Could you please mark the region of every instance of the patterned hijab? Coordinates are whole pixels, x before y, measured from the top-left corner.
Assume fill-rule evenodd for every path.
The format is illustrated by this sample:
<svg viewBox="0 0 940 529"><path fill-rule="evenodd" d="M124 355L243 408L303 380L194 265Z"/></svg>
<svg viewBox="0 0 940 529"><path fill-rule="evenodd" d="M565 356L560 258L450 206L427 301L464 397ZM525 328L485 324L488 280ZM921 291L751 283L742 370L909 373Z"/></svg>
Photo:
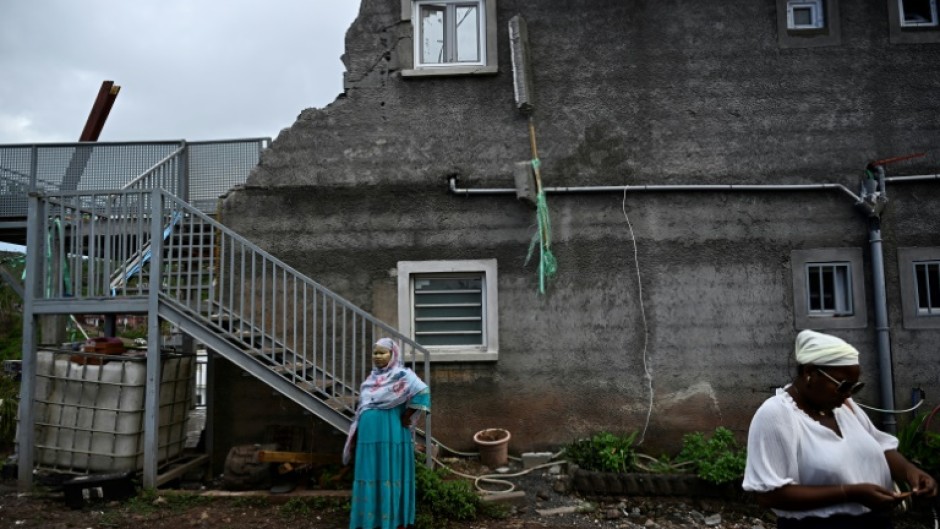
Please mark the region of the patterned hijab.
<svg viewBox="0 0 940 529"><path fill-rule="evenodd" d="M391 357L389 363L383 368L373 367L372 372L360 386L359 403L343 450L343 463L348 464L351 458L352 444L361 415L364 411L372 409L393 409L407 402L417 394L427 389L427 385L410 369L402 364L400 349L397 343L390 338L381 338L374 345L391 350Z"/></svg>

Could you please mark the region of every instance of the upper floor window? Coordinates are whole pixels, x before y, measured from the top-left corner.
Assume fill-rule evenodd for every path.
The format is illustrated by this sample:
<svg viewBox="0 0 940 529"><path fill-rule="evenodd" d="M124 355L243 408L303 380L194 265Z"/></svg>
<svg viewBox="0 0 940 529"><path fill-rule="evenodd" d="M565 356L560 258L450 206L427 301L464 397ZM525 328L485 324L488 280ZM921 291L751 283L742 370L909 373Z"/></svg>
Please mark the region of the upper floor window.
<svg viewBox="0 0 940 529"><path fill-rule="evenodd" d="M787 28L791 30L814 29L818 29L824 27L824 17L822 0L791 0L787 2Z"/></svg>
<svg viewBox="0 0 940 529"><path fill-rule="evenodd" d="M889 23L889 41L893 44L909 44L940 43L940 18L937 6L938 0L887 0Z"/></svg>
<svg viewBox="0 0 940 529"><path fill-rule="evenodd" d="M415 49L416 63L417 67L434 66L444 66L452 64L482 64L482 52L485 47L485 37L482 33L482 16L484 9L482 1L466 2L447 2L424 0L414 2L418 33Z"/></svg>
<svg viewBox="0 0 940 529"><path fill-rule="evenodd" d="M403 40L400 58L403 64L402 75L408 77L414 76L488 74L497 73L496 36L496 0L402 0L402 18L411 22L412 38Z"/></svg>
<svg viewBox="0 0 940 529"><path fill-rule="evenodd" d="M917 248L898 248L899 287L901 292L903 325L909 329L940 329L940 247L921 247Z"/></svg>
<svg viewBox="0 0 940 529"><path fill-rule="evenodd" d="M780 48L807 48L827 46L833 46L841 44L841 35L839 9L839 0L776 0L777 12L778 44Z"/></svg>
<svg viewBox="0 0 940 529"><path fill-rule="evenodd" d="M901 27L933 27L938 26L938 17L936 0L898 0L899 18Z"/></svg>
<svg viewBox="0 0 940 529"><path fill-rule="evenodd" d="M795 328L803 329L863 328L867 326L867 311L865 296L862 251L857 248L832 248L828 249L797 250L791 251Z"/></svg>

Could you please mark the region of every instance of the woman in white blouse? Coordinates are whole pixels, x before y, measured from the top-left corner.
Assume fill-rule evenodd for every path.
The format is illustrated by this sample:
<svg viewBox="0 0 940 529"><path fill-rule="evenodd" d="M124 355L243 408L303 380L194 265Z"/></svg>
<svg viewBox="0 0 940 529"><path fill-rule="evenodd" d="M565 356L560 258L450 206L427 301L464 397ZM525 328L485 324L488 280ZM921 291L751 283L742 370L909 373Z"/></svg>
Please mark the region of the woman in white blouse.
<svg viewBox="0 0 940 529"><path fill-rule="evenodd" d="M744 489L755 492L759 504L772 509L778 516L778 527L782 529L795 528L891 528L889 511L909 495L936 496L937 484L931 476L914 466L897 451L897 439L875 428L867 416L850 397L862 388L857 350L839 338L805 329L797 335L795 351L798 367L796 379L763 403L754 416L749 429L746 471L743 484ZM909 483L911 490L907 493L894 492L892 479Z"/></svg>

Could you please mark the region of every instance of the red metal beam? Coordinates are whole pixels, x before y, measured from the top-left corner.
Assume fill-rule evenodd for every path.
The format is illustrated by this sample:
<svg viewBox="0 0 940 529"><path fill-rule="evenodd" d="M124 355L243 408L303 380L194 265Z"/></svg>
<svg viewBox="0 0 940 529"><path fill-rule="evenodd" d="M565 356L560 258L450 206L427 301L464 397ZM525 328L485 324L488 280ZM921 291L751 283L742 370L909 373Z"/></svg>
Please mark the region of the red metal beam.
<svg viewBox="0 0 940 529"><path fill-rule="evenodd" d="M97 141L120 89L120 86L114 85L114 81L103 81L97 96L80 137L78 141L87 142L92 142Z"/></svg>

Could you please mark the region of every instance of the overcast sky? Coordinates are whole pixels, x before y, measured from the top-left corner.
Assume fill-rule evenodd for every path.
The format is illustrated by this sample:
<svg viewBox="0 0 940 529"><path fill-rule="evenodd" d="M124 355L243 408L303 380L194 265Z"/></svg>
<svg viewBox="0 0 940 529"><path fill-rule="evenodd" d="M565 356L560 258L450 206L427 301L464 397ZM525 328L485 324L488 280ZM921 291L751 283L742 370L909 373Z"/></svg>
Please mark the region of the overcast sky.
<svg viewBox="0 0 940 529"><path fill-rule="evenodd" d="M290 126L303 108L327 106L342 90L344 34L358 12L359 0L0 0L0 143L77 142L102 81L111 80L121 87L99 141L188 139L195 140L276 136L281 129Z"/></svg>
<svg viewBox="0 0 940 529"><path fill-rule="evenodd" d="M344 35L358 12L358 0L0 0L0 144L62 142L78 141L102 82L109 79L121 87L98 141L163 140L204 140L253 137L276 137L280 130L290 126L302 109L326 107L342 90ZM0 242L0 250L11 248Z"/></svg>

